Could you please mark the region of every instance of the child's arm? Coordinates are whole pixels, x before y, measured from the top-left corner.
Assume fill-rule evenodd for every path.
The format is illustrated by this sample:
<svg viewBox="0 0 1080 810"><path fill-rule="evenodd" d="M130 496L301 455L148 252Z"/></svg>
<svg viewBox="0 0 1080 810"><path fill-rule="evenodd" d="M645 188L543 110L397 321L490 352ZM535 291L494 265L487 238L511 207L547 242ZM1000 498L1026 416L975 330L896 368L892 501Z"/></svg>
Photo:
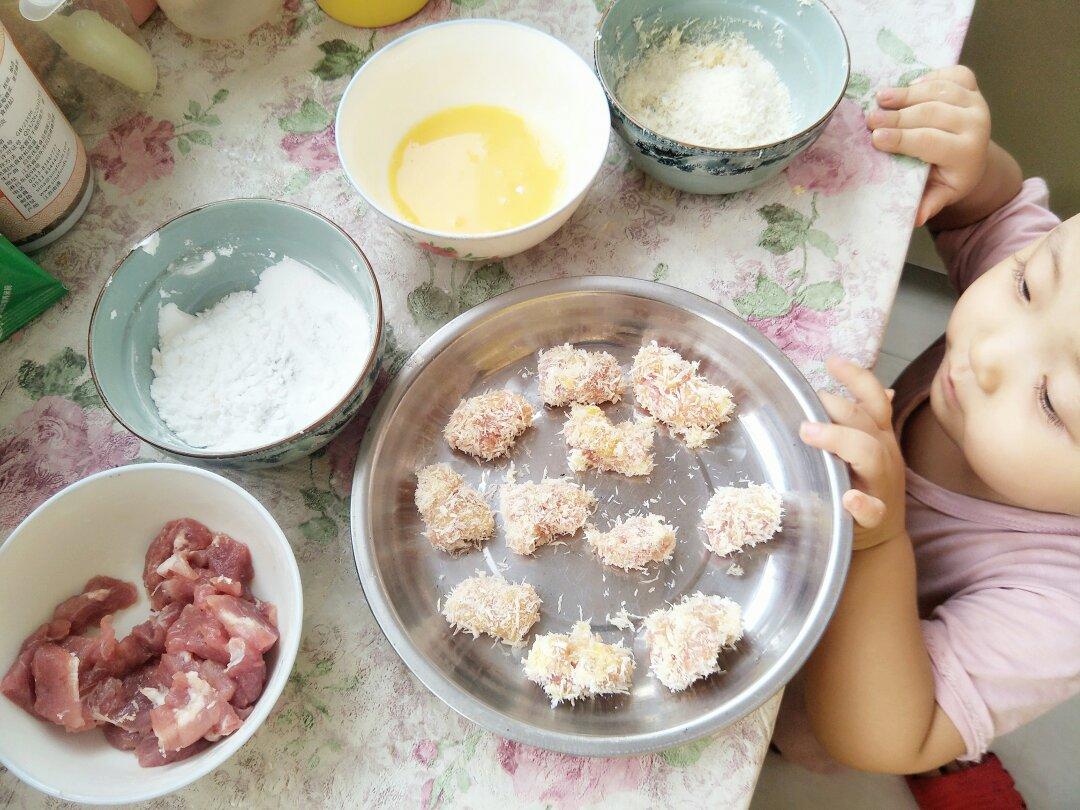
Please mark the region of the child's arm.
<svg viewBox="0 0 1080 810"><path fill-rule="evenodd" d="M886 152L906 154L932 164L925 192L916 215L916 225L928 224L935 231L962 227L981 220L1011 200L1020 190L1023 180L1019 165L1006 151L990 140L990 114L985 100L979 91L972 71L962 65L928 73L907 87L885 88L877 94L878 108L867 116L874 146Z"/></svg>
<svg viewBox="0 0 1080 810"><path fill-rule="evenodd" d="M800 434L806 443L837 455L851 466L854 487L843 496L843 504L856 521L855 550L841 601L822 639L806 666L806 705L816 736L835 759L858 769L896 773L916 773L942 765L962 755L966 749L958 730L935 701L934 682L917 610L914 554L905 526L903 459L891 423L891 396L868 371L835 357L827 364L831 374L853 394L855 402L824 392L821 399L834 424L805 423Z"/></svg>

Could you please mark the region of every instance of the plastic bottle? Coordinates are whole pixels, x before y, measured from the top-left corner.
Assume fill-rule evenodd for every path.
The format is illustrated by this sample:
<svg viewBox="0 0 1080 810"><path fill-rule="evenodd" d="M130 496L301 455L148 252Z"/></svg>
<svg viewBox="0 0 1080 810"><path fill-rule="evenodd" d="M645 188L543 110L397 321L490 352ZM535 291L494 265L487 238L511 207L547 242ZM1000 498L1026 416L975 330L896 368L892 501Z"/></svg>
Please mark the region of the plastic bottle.
<svg viewBox="0 0 1080 810"><path fill-rule="evenodd" d="M282 9L282 0L158 0L158 5L173 25L192 36L201 39L235 39L245 36L257 27L278 17Z"/></svg>
<svg viewBox="0 0 1080 810"><path fill-rule="evenodd" d="M23 251L31 251L49 244L70 229L86 209L93 190L93 181L83 144L56 104L49 96L14 44L6 28L0 25L0 232Z"/></svg>

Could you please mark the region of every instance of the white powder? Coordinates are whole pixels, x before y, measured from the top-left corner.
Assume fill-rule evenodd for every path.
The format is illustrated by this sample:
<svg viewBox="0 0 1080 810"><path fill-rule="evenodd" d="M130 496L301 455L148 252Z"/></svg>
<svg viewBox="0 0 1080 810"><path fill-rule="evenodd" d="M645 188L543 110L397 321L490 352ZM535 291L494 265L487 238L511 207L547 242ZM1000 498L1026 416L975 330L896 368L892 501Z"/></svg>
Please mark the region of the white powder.
<svg viewBox="0 0 1080 810"><path fill-rule="evenodd" d="M617 87L618 100L634 119L649 129L667 138L695 145L717 148L746 148L775 142L793 134L794 128L789 90L779 77L774 66L740 34L706 44L682 41L682 29L674 29L660 44L646 48L630 65Z"/></svg>
<svg viewBox="0 0 1080 810"><path fill-rule="evenodd" d="M151 394L162 419L180 438L192 446L223 452L251 449L274 442L302 430L326 415L356 383L373 344L368 314L352 296L305 265L287 257L262 272L256 290L227 294L214 307L192 316L167 303L159 311L159 347L153 350Z"/></svg>

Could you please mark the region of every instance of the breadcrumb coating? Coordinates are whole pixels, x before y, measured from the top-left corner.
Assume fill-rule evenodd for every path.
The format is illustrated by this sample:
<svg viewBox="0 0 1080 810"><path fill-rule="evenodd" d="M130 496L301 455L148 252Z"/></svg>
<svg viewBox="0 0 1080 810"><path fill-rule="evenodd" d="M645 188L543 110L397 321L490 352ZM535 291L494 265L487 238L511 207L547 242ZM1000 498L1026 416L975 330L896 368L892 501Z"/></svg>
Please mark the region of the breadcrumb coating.
<svg viewBox="0 0 1080 810"><path fill-rule="evenodd" d="M779 493L768 484L751 484L744 487L726 487L718 488L708 502L702 514L702 523L707 539L707 545L717 554L723 556L747 546L751 547L769 540L780 530L783 513L782 499Z"/></svg>
<svg viewBox="0 0 1080 810"><path fill-rule="evenodd" d="M592 492L570 481L546 479L538 483L528 482L503 486L500 506L506 530L507 546L517 554L531 555L538 547L551 542L558 536L573 535L583 527L598 503Z"/></svg>
<svg viewBox="0 0 1080 810"><path fill-rule="evenodd" d="M540 352L538 364L538 382L542 401L549 406L561 407L571 403L598 404L605 402L617 402L626 388L618 361L609 353L601 351L588 351L566 344Z"/></svg>
<svg viewBox="0 0 1080 810"><path fill-rule="evenodd" d="M731 394L726 388L711 383L697 372L699 362L686 360L672 349L658 346L655 341L641 347L634 359L631 375L634 395L638 405L652 416L669 426L673 434L681 438L689 448L701 447L716 434L720 425L729 421L735 406Z"/></svg>
<svg viewBox="0 0 1080 810"><path fill-rule="evenodd" d="M425 535L433 547L451 554L457 554L475 548L495 534L494 511L477 491L465 484L464 478L445 464L433 464L418 471L414 500L425 525Z"/></svg>
<svg viewBox="0 0 1080 810"><path fill-rule="evenodd" d="M542 687L554 706L562 702L610 694L626 694L630 691L635 664L632 651L622 646L621 642L614 645L603 642L601 636L592 633L589 621L580 621L574 624L570 634L544 634L535 639L524 663L525 676Z"/></svg>
<svg viewBox="0 0 1080 810"><path fill-rule="evenodd" d="M454 587L446 599L442 611L446 621L458 631L465 632L475 637L485 634L511 646L521 646L530 629L539 620L541 599L533 586L525 582L517 583L508 582L499 577L480 574L464 580Z"/></svg>
<svg viewBox="0 0 1080 810"><path fill-rule="evenodd" d="M570 468L576 472L583 472L591 468L618 473L631 477L648 475L655 466L654 456L651 451L655 433L655 421L649 417L614 424L600 408L594 405L574 404L562 431L571 450L568 461Z"/></svg>
<svg viewBox="0 0 1080 810"><path fill-rule="evenodd" d="M727 597L709 596L696 592L670 608L654 611L644 621L645 639L650 651L650 670L671 691L682 691L696 681L720 671L719 654L723 648L733 646L743 635L741 608L737 603Z"/></svg>
<svg viewBox="0 0 1080 810"><path fill-rule="evenodd" d="M624 519L617 519L608 532L601 532L593 525L586 526L586 539L603 563L627 570L643 570L648 563L668 561L674 553L676 542L675 530L661 515L650 514L630 516Z"/></svg>
<svg viewBox="0 0 1080 810"><path fill-rule="evenodd" d="M516 440L532 423L534 412L527 400L519 394L505 390L493 390L461 401L451 415L444 429L444 437L452 448L487 461L491 461L506 454L513 446Z"/></svg>

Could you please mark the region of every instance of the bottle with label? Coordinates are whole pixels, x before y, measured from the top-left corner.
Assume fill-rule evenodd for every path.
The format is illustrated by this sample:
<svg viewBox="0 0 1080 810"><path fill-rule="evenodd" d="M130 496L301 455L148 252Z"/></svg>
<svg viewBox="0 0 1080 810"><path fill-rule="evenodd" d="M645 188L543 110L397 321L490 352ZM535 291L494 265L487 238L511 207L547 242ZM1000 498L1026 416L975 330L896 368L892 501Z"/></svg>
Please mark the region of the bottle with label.
<svg viewBox="0 0 1080 810"><path fill-rule="evenodd" d="M6 29L0 24L0 232L25 253L43 247L67 232L85 211L93 190L92 176L83 144L15 47Z"/></svg>

